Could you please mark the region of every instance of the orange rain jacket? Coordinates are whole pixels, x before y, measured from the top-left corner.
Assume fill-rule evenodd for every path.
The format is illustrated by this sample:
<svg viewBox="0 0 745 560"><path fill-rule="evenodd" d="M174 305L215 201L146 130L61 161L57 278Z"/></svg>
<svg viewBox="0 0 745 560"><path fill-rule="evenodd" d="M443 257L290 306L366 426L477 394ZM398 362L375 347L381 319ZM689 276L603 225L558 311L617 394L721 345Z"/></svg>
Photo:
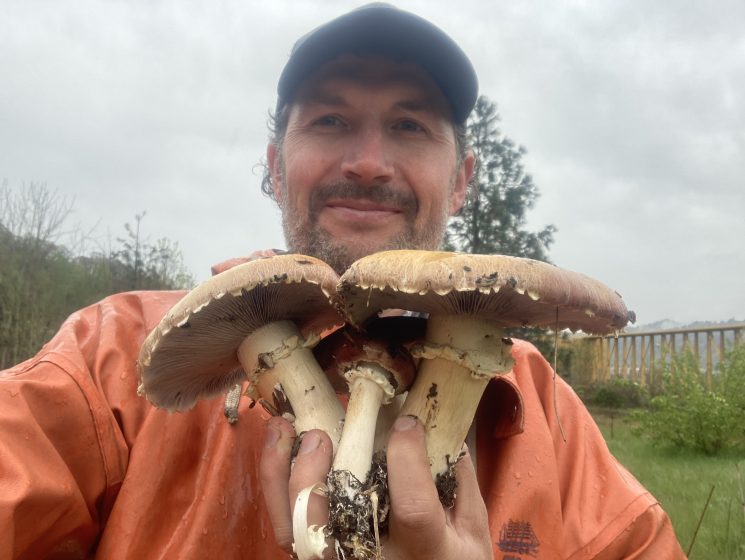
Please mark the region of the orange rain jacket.
<svg viewBox="0 0 745 560"><path fill-rule="evenodd" d="M222 398L199 402L190 412L169 414L136 395L138 380L135 361L143 339L184 292L137 292L115 295L72 315L36 357L0 374L0 558L180 559L287 559L287 555L275 546L257 475L267 414L259 407L249 408L248 399L242 399L238 422L232 426L224 419ZM517 342L513 352L516 364L512 373L489 385L478 413L477 450L479 480L489 512L495 559L597 559L644 558L660 560L684 557L667 516L655 500L610 454L594 422L570 387L557 378L556 397L566 440L562 439L553 406L553 370L530 344Z"/></svg>

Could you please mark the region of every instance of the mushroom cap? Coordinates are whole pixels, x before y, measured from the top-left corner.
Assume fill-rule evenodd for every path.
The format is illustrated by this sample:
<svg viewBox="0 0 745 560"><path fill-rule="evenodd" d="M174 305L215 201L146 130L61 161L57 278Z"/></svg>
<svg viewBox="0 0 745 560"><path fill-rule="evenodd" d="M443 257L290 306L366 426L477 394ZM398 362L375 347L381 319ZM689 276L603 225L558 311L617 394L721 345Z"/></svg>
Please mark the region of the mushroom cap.
<svg viewBox="0 0 745 560"><path fill-rule="evenodd" d="M223 392L245 376L235 352L242 341L257 329L273 321L292 320L310 336L344 322L329 301L338 281L338 275L325 263L313 257L294 254L284 254L245 263L217 275L197 286L173 307L144 341L139 354L138 365L141 381L140 391L155 405L173 410L183 410L192 407L198 398L208 398Z"/></svg>
<svg viewBox="0 0 745 560"><path fill-rule="evenodd" d="M607 334L616 332L635 320L633 312L628 311L620 295L603 284L587 276L536 260L499 255L483 255L413 250L396 250L372 254L355 262L341 277L336 302L341 311L353 325L360 325L380 310L393 308L444 315L470 315L495 321L502 327L519 327L530 326L577 330L595 334Z"/></svg>
<svg viewBox="0 0 745 560"><path fill-rule="evenodd" d="M347 379L345 375L348 370L363 363L374 363L382 367L388 374L388 379L396 395L407 391L413 382L416 375L416 367L414 359L408 350L397 341L383 335L376 337L345 327L324 338L314 349L314 353L320 366L324 371L337 392L347 392ZM419 325L419 321L414 318L404 318L412 320L412 324Z"/></svg>

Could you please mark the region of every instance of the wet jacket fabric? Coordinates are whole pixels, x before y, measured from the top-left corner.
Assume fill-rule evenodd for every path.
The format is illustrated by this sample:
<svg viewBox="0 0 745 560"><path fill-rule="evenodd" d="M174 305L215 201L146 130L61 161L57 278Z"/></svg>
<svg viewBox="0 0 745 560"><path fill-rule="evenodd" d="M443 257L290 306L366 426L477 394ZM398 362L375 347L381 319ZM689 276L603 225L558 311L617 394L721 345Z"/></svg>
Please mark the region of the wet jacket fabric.
<svg viewBox="0 0 745 560"><path fill-rule="evenodd" d="M189 412L168 414L137 395L136 357L143 339L184 292L138 292L115 295L72 315L36 357L0 374L0 559L84 558L117 559L287 559L274 543L257 475L267 414L260 406L249 408L249 398L242 398L238 422L232 425L223 417L223 399L201 401ZM552 369L531 345L517 341L512 348L516 366L511 373L489 385L477 414L477 474L488 509L496 559L604 559L635 558L663 559L683 557L668 518L654 499L611 455L591 418L569 386L556 378L556 410Z"/></svg>

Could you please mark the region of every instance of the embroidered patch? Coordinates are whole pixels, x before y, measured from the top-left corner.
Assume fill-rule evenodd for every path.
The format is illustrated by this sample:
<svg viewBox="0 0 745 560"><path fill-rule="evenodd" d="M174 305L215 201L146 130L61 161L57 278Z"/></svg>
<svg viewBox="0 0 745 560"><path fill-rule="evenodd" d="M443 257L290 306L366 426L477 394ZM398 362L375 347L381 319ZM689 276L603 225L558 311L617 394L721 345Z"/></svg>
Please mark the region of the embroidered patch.
<svg viewBox="0 0 745 560"><path fill-rule="evenodd" d="M499 541L497 544L500 550L505 553L524 554L534 557L538 554L540 543L533 530L530 522L514 521L510 519L507 523L503 524L499 536ZM505 556L503 560L520 560L511 556Z"/></svg>

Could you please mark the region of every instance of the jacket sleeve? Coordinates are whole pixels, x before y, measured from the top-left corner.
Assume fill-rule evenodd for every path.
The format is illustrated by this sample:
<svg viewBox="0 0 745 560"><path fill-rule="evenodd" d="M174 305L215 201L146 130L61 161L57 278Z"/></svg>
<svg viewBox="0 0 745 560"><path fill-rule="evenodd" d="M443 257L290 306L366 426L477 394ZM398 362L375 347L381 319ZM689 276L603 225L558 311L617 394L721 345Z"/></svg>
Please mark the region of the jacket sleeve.
<svg viewBox="0 0 745 560"><path fill-rule="evenodd" d="M126 457L117 451L118 438L116 424L100 398L89 375L82 374L65 356L41 352L37 357L14 368L0 373L0 559L18 558L33 559L53 557L85 558L94 547L117 486L118 471L123 473Z"/></svg>
<svg viewBox="0 0 745 560"><path fill-rule="evenodd" d="M659 504L654 504L640 515L604 549L595 556L595 560L615 560L621 558L631 560L681 560L686 558L680 546L669 518Z"/></svg>

